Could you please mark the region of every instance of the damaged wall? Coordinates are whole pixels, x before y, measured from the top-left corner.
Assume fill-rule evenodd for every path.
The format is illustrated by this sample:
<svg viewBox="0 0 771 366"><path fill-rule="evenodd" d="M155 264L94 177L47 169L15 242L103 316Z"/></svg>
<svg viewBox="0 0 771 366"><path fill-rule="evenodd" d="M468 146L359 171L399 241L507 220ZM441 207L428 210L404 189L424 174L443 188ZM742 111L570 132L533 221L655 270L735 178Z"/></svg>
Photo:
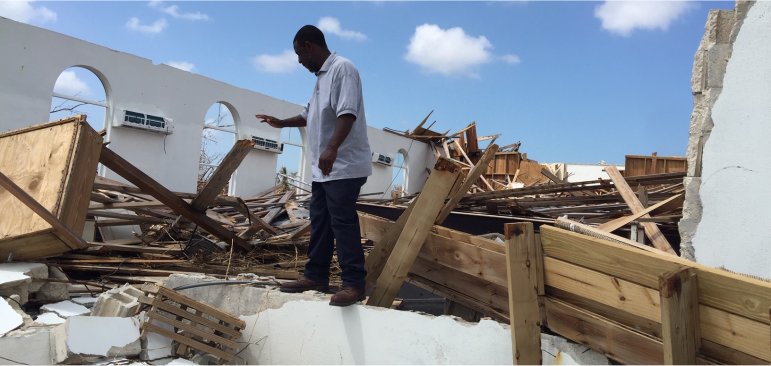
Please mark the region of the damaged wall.
<svg viewBox="0 0 771 366"><path fill-rule="evenodd" d="M714 11L710 13L705 34L695 58L692 85L694 96L694 110L692 115L688 151L688 174L685 180L686 198L680 229L682 239L683 256L708 265L764 277L771 278L771 248L771 228L767 223L766 213L771 197L767 182L771 179L771 145L766 141L771 131L771 45L771 2L749 2L739 1L734 11Z"/></svg>
<svg viewBox="0 0 771 366"><path fill-rule="evenodd" d="M214 103L221 102L231 109L238 139L259 136L279 141L279 130L257 122L254 114L271 114L281 118L299 114L302 106L161 64L157 65L150 60L104 47L61 34L0 17L0 81L0 107L4 112L0 130L10 130L48 121L55 81L63 71L74 66L88 69L98 77L104 86L106 95L107 140L111 149L173 191L195 192L204 119L207 111ZM433 157L427 145L370 127L367 131L374 150L395 156L400 149L410 152L410 192L419 191L426 177L425 168ZM274 185L277 154L255 149L249 153L234 176L234 194L246 197ZM113 126L123 119L123 109L173 119L174 131L169 135ZM392 168L376 165L363 193L384 191L384 182L392 181ZM303 178L310 182L309 163L305 162ZM112 172L106 171L106 178L123 180Z"/></svg>

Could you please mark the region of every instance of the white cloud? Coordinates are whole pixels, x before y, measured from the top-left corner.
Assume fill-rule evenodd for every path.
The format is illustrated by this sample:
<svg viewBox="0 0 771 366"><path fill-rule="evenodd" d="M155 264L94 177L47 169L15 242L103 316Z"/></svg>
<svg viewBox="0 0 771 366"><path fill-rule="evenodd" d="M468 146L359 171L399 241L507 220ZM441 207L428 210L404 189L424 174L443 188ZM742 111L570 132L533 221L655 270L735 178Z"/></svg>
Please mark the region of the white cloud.
<svg viewBox="0 0 771 366"><path fill-rule="evenodd" d="M506 63L511 64L517 64L521 62L521 60L519 56L515 54L507 54L499 57L500 60Z"/></svg>
<svg viewBox="0 0 771 366"><path fill-rule="evenodd" d="M318 27L324 32L334 34L344 39L348 39L356 41L364 41L368 38L366 35L360 32L349 30L343 29L338 19L331 17L323 17L319 20Z"/></svg>
<svg viewBox="0 0 771 366"><path fill-rule="evenodd" d="M164 6L162 1L150 1L148 5L152 7L157 8L161 11L177 19L183 19L196 21L199 20L205 21L209 20L209 16L205 13L197 12L180 13L177 5Z"/></svg>
<svg viewBox="0 0 771 366"><path fill-rule="evenodd" d="M57 20L57 14L44 6L32 6L33 1L17 0L9 1L5 1L0 1L0 16L15 20L24 23L42 23L53 22Z"/></svg>
<svg viewBox="0 0 771 366"><path fill-rule="evenodd" d="M88 85L78 77L74 71L70 70L67 70L62 72L55 83L54 91L61 94L72 96L88 96L90 93L90 89Z"/></svg>
<svg viewBox="0 0 771 366"><path fill-rule="evenodd" d="M264 54L256 56L251 60L256 68L261 71L271 73L287 73L295 70L298 64L298 60L296 54L291 50L285 50L280 54L274 55Z"/></svg>
<svg viewBox="0 0 771 366"><path fill-rule="evenodd" d="M149 34L156 34L160 33L168 26L168 22L162 18L157 20L153 23L148 25L141 24L139 19L136 17L132 17L127 21L126 26L128 29L139 32Z"/></svg>
<svg viewBox="0 0 771 366"><path fill-rule="evenodd" d="M448 75L460 75L476 77L475 67L490 61L492 45L484 36L474 37L467 35L461 27L455 27L445 30L433 24L424 24L417 27L407 48L405 59L420 66L426 71Z"/></svg>
<svg viewBox="0 0 771 366"><path fill-rule="evenodd" d="M607 1L595 8L595 17L602 21L602 27L612 33L618 34L622 36L629 36L633 30L637 29L650 30L658 29L663 30L667 30L670 24L692 7L693 5L685 1Z"/></svg>
<svg viewBox="0 0 771 366"><path fill-rule="evenodd" d="M190 72L195 68L195 64L185 61L171 61L164 63L170 66L181 70Z"/></svg>

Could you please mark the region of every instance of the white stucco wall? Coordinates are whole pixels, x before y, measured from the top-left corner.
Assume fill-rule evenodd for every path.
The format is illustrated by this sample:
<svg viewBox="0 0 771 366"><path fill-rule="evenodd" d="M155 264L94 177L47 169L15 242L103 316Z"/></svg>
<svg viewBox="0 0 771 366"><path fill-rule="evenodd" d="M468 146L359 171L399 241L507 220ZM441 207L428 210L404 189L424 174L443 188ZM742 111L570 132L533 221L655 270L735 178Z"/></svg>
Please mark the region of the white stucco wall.
<svg viewBox="0 0 771 366"><path fill-rule="evenodd" d="M107 139L110 148L172 191L195 192L204 118L209 107L216 102L222 102L230 107L236 127L238 138L248 138L253 135L279 140L279 130L256 122L254 114L270 114L279 117L288 117L300 113L302 106L164 65L156 65L150 60L114 50L61 34L0 17L0 110L4 110L0 122L0 132L48 121L54 85L61 72L73 66L85 67L95 73L103 83L107 97ZM245 197L274 185L277 154L255 149L249 153L236 173L233 193ZM393 153L412 145L410 164L425 164L430 153L426 145L370 127L368 133L374 151ZM124 109L173 119L174 133L167 135L113 126L113 121L121 120ZM377 166L362 193L382 191L391 180L391 168ZM419 190L425 180L424 166L420 166L409 179L412 190ZM310 181L309 164L306 160L304 179ZM108 171L106 177L122 181L116 174Z"/></svg>
<svg viewBox="0 0 771 366"><path fill-rule="evenodd" d="M768 213L771 206L771 145L768 141L771 136L771 2L759 1L751 7L736 38L723 81L723 89L712 110L713 129L704 147L700 193L703 211L693 242L696 261L712 266L722 266L735 271L771 278L771 226L768 222Z"/></svg>

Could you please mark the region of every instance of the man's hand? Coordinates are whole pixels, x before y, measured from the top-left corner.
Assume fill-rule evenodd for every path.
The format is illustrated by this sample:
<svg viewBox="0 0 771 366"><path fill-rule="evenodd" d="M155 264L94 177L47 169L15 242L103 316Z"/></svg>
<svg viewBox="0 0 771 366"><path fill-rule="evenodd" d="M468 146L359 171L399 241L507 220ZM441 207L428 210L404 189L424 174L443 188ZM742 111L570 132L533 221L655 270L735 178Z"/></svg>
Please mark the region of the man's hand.
<svg viewBox="0 0 771 366"><path fill-rule="evenodd" d="M259 114L254 116L261 121L260 122L269 124L271 126L275 128L280 128L284 127L280 120L272 116Z"/></svg>
<svg viewBox="0 0 771 366"><path fill-rule="evenodd" d="M320 156L318 166L324 176L328 176L330 173L337 156L337 149L331 147L327 147Z"/></svg>

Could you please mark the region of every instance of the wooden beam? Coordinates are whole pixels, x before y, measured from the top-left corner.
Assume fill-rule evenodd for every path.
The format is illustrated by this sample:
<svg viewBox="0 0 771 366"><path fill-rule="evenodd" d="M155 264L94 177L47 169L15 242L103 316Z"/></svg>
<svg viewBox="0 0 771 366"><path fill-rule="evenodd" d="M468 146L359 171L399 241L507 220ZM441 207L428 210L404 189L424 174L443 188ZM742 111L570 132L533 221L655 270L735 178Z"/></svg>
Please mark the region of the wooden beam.
<svg viewBox="0 0 771 366"><path fill-rule="evenodd" d="M455 144L459 151L466 160L471 167L474 164L472 160L471 160L463 149L463 148L458 140L453 140L454 145ZM482 181L487 187L490 191L494 191L494 189L490 183L480 174L479 179L483 180ZM483 165L484 168L488 167L485 165Z"/></svg>
<svg viewBox="0 0 771 366"><path fill-rule="evenodd" d="M446 159L439 159L416 201L415 206L410 214L391 254L388 258L382 272L376 281L375 288L367 303L369 305L384 307L389 307L402 285L434 223L447 195L452 188L461 170L459 166Z"/></svg>
<svg viewBox="0 0 771 366"><path fill-rule="evenodd" d="M700 348L700 321L696 277L695 270L688 268L684 268L676 272L662 275L659 280L660 288L662 335L662 340L664 351L664 363L670 365L696 364L696 358Z"/></svg>
<svg viewBox="0 0 771 366"><path fill-rule="evenodd" d="M245 249L251 249L251 246L240 238L233 232L225 228L221 225L204 214L194 210L192 206L167 189L130 163L107 147L103 147L100 159L101 163L112 171L126 179L144 192L149 194L166 205L174 211L192 221L211 234L228 243L232 242Z"/></svg>
<svg viewBox="0 0 771 366"><path fill-rule="evenodd" d="M613 182L616 188L633 213L637 213L646 209L641 203L624 178L615 166L607 166L605 170ZM677 256L677 254L673 249L656 224L649 222L641 223L641 224L654 247L659 249L672 255ZM651 217L646 214L641 217Z"/></svg>
<svg viewBox="0 0 771 366"><path fill-rule="evenodd" d="M63 243L72 249L86 248L88 245L81 236L76 233L70 228L64 224L36 200L4 174L0 171L0 185L12 194L24 204L49 224L54 231L55 235L61 239Z"/></svg>
<svg viewBox="0 0 771 366"><path fill-rule="evenodd" d="M218 166L204 187L191 203L192 208L197 211L202 212L213 202L223 189L229 182L232 175L239 166L248 153L254 147L255 142L251 140L238 140L231 149Z"/></svg>
<svg viewBox="0 0 771 366"><path fill-rule="evenodd" d="M457 204L467 193L470 188L487 169L489 163L495 155L498 150L498 145L490 144L485 151L481 158L468 174L459 189L449 199L440 212L435 222L436 225L441 225Z"/></svg>
<svg viewBox="0 0 771 366"><path fill-rule="evenodd" d="M564 337L576 342L586 345L599 352L623 364L663 364L662 347L661 342L651 337L615 323L595 314L555 299L547 298L545 303L547 322L549 329Z"/></svg>
<svg viewBox="0 0 771 366"><path fill-rule="evenodd" d="M612 232L646 215L650 216L650 213L670 203L684 200L684 194L680 193L656 204L630 215L618 218L599 225L597 229L608 232Z"/></svg>
<svg viewBox="0 0 771 366"><path fill-rule="evenodd" d="M512 350L515 364L529 364L540 365L542 361L541 352L540 319L537 295L537 286L533 285L537 276L535 265L537 259L534 252L535 242L534 232L532 222L505 224L505 234L507 239L506 250L506 258L508 278L508 291L512 344Z"/></svg>

